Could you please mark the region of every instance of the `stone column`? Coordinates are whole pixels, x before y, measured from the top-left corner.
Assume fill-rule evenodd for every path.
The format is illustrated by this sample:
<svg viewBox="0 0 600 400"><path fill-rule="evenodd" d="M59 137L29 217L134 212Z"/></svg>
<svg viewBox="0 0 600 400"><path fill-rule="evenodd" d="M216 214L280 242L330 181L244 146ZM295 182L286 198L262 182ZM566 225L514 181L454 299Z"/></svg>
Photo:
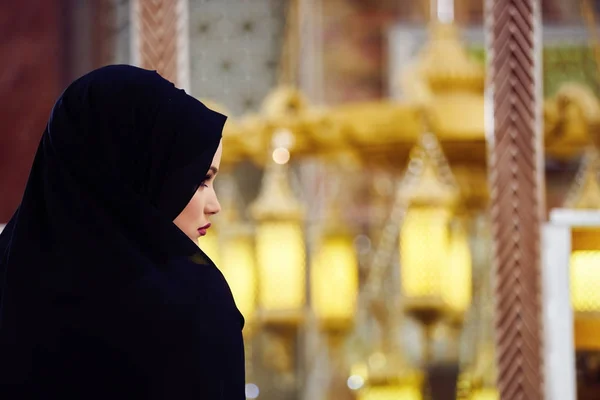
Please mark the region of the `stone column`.
<svg viewBox="0 0 600 400"><path fill-rule="evenodd" d="M156 70L164 77L172 82L177 86L189 91L189 77L190 63L189 59L188 0L131 0L131 55L133 64L146 69Z"/></svg>
<svg viewBox="0 0 600 400"><path fill-rule="evenodd" d="M493 235L493 257L495 272L495 331L498 372L498 386L502 400L539 400L543 398L542 372L542 332L540 298L540 228L544 213L543 190L543 148L541 126L541 77L539 72L541 36L540 0L488 0L486 6L489 63L486 118L491 151L490 155L491 211Z"/></svg>

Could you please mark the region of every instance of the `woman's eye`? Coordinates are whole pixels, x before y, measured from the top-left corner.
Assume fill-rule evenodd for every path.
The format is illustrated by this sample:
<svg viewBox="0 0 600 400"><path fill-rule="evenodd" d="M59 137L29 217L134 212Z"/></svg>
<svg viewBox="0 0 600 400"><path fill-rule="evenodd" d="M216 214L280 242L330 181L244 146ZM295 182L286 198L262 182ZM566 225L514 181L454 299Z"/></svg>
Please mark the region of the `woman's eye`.
<svg viewBox="0 0 600 400"><path fill-rule="evenodd" d="M203 187L208 187L208 184L206 182L202 182L200 186Z"/></svg>

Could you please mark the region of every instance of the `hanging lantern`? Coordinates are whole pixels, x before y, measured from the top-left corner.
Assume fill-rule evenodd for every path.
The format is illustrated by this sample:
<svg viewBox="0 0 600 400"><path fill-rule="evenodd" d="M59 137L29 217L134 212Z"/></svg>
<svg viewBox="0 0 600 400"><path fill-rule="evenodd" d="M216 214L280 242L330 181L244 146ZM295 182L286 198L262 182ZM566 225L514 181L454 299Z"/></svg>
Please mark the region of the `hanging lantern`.
<svg viewBox="0 0 600 400"><path fill-rule="evenodd" d="M451 266L450 257L451 242L449 229L458 195L457 188L441 180L438 169L431 156L424 152L419 160L420 174L413 185L407 186L401 195L409 206L400 231L399 248L401 287L408 312L422 322L430 325L432 319L439 318L441 313L447 308L445 282L448 270Z"/></svg>
<svg viewBox="0 0 600 400"><path fill-rule="evenodd" d="M346 331L351 325L355 314L358 289L358 262L352 236L343 233L325 235L319 250L315 255L311 271L311 298L314 311L322 326L329 330Z"/></svg>
<svg viewBox="0 0 600 400"><path fill-rule="evenodd" d="M256 245L258 280L258 303L264 322L271 323L298 323L302 315L306 297L305 258L304 234L302 229L303 209L293 195L288 182L287 165L272 162L267 165L264 175L262 189L256 201L251 207L252 214L257 222L255 239Z"/></svg>
<svg viewBox="0 0 600 400"><path fill-rule="evenodd" d="M447 271L451 268L450 253L451 246L450 233L450 226L459 197L458 190L436 137L432 134L426 133L421 136L420 142L412 151L408 169L409 177L399 192L400 199L408 206L400 231L399 250L401 287L405 312L422 325L424 337L423 358L424 364L428 364L432 358L433 331L438 322L445 317L452 316L446 283Z"/></svg>

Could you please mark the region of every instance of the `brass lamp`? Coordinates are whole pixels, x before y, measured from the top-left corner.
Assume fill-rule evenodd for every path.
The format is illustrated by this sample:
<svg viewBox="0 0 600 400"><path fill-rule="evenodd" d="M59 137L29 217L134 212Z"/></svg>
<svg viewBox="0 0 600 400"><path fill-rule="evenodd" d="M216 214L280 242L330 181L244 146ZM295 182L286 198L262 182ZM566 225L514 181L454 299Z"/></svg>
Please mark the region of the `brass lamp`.
<svg viewBox="0 0 600 400"><path fill-rule="evenodd" d="M433 326L450 311L447 300L454 301L445 287L446 271L453 265L449 258L451 243L449 229L455 206L458 200L458 188L442 174L447 167L437 141L433 135L426 134L419 145L413 151L409 167L415 174L415 178L401 193L409 207L400 231L400 265L401 287L405 309L408 315L419 321L424 326L426 337L424 360L427 364L430 360L430 344ZM460 255L462 250L455 252Z"/></svg>
<svg viewBox="0 0 600 400"><path fill-rule="evenodd" d="M280 146L274 146L273 161L267 164L263 178L262 187L257 199L251 206L250 210L257 223L255 236L258 278L258 304L261 322L268 325L298 325L302 318L306 299L305 256L305 248L302 222L304 213L303 208L293 195L288 180L287 158L282 158L276 153Z"/></svg>
<svg viewBox="0 0 600 400"><path fill-rule="evenodd" d="M311 305L322 329L329 334L329 338L343 337L352 327L356 310L359 285L358 280L358 259L354 243L355 234L348 226L344 225L342 210L343 206L337 201L340 197L338 193L327 204L327 218L322 229L319 241L313 254L310 277L311 281ZM339 192L340 188L337 184L334 192Z"/></svg>

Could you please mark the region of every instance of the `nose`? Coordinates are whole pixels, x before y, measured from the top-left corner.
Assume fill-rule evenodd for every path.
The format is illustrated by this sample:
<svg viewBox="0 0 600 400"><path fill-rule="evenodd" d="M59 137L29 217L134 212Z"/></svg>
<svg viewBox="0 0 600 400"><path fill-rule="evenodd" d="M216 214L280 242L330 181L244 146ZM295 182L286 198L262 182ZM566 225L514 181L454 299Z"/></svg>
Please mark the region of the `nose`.
<svg viewBox="0 0 600 400"><path fill-rule="evenodd" d="M205 213L209 215L214 215L220 212L221 210L221 206L218 200L216 193L213 191L212 196L210 196L209 200L206 205L205 209Z"/></svg>

